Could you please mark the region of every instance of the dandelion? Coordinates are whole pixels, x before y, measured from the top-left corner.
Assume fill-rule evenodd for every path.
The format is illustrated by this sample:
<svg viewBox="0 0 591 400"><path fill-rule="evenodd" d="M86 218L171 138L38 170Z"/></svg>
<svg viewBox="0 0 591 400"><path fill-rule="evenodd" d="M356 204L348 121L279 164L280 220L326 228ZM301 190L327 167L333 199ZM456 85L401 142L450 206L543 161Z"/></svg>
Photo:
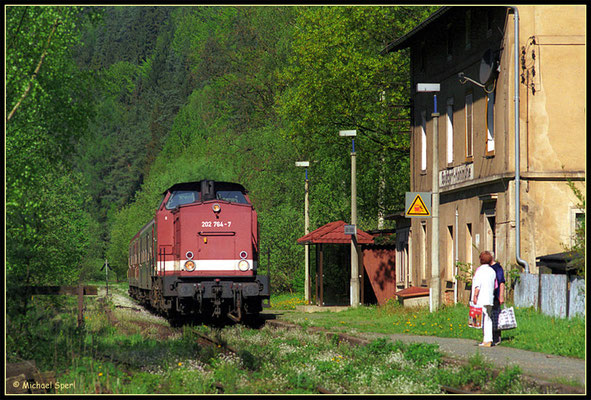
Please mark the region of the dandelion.
<svg viewBox="0 0 591 400"><path fill-rule="evenodd" d="M101 371L98 375L99 377L102 376L103 376L103 374Z"/></svg>
<svg viewBox="0 0 591 400"><path fill-rule="evenodd" d="M179 367L182 366L182 362L178 362L178 365Z"/></svg>

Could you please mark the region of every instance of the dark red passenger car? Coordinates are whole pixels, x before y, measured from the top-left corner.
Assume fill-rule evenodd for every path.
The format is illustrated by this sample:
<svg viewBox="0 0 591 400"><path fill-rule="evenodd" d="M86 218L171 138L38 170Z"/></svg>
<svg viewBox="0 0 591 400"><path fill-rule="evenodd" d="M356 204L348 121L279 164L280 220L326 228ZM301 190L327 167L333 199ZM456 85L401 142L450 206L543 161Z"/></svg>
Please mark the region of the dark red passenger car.
<svg viewBox="0 0 591 400"><path fill-rule="evenodd" d="M269 275L257 275L259 248L257 215L243 186L235 183L202 180L202 181L175 184L166 191L153 219L149 222L135 235L130 244L128 277L130 295L141 303L173 318L182 318L186 316L221 317L226 315L237 321L241 320L247 315L257 315L262 309L263 303L269 299Z"/></svg>

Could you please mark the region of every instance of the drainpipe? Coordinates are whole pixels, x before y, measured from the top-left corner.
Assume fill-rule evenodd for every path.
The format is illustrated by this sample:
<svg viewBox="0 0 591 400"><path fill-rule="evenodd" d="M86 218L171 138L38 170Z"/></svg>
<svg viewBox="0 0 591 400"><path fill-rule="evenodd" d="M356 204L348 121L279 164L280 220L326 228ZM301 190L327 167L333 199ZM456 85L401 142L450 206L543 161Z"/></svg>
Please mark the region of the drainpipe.
<svg viewBox="0 0 591 400"><path fill-rule="evenodd" d="M456 279L457 271L457 265L459 261L458 250L458 241L459 235L458 226L458 222L459 216L458 209L456 206L455 215L455 248L454 252L455 256L454 271L454 304L457 304L458 286L457 277Z"/></svg>
<svg viewBox="0 0 591 400"><path fill-rule="evenodd" d="M520 137L519 104L519 16L517 6L509 6L513 10L514 18L514 78L515 120L515 210L516 232L516 261L525 268L525 273L529 274L529 264L520 257Z"/></svg>

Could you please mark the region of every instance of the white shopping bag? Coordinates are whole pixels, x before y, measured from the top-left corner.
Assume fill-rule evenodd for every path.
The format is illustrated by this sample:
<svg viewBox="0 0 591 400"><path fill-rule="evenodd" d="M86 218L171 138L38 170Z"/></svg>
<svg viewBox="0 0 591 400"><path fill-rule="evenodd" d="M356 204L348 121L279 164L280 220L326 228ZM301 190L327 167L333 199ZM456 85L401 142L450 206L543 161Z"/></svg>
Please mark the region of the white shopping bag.
<svg viewBox="0 0 591 400"><path fill-rule="evenodd" d="M500 312L498 316L498 329L503 330L513 329L517 327L514 311L513 306L508 308L503 308Z"/></svg>

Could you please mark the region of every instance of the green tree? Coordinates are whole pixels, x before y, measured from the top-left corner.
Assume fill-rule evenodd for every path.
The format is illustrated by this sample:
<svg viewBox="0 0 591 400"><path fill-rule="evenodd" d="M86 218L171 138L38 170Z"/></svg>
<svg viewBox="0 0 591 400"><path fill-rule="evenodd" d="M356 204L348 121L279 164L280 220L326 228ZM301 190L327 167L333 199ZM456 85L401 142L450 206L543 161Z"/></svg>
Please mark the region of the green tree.
<svg viewBox="0 0 591 400"><path fill-rule="evenodd" d="M80 71L72 60L72 49L79 39L78 23L84 18L79 7L8 6L6 10L6 99L8 114L6 120L6 269L8 286L27 284L65 284L77 281L88 260L89 243L92 239L92 220L86 211L87 192L79 176L72 171L72 150L84 131L91 108L87 91L91 83L88 75Z"/></svg>

